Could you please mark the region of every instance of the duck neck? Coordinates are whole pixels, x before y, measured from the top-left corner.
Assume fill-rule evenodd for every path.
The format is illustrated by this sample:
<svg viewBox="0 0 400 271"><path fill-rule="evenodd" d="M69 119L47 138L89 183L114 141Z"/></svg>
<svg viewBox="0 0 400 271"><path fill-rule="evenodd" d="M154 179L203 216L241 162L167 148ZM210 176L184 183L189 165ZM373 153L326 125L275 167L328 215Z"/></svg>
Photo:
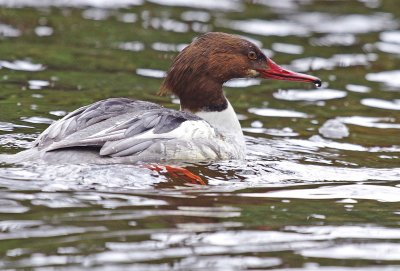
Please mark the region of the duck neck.
<svg viewBox="0 0 400 271"><path fill-rule="evenodd" d="M191 77L193 78L185 84L176 85L172 91L179 96L182 110L189 111L193 113L202 111L207 112L219 112L225 110L228 106L227 100L224 95L222 88L222 83L212 80L204 76Z"/></svg>
<svg viewBox="0 0 400 271"><path fill-rule="evenodd" d="M207 109L200 110L196 112L191 112L194 114L205 120L222 133L226 135L232 135L236 137L243 137L243 133L239 121L235 112L229 101L225 97L225 103L223 109L222 107L216 108L219 110L210 110L213 108L209 107L205 108ZM192 111L183 108L184 111Z"/></svg>
<svg viewBox="0 0 400 271"><path fill-rule="evenodd" d="M222 87L223 82L228 81L224 78L220 78L215 74L211 75L203 70L205 69L202 65L200 68L194 69L187 65L173 65L163 83L160 93L162 94L170 91L179 97L182 111L190 112L200 117L208 122L214 127L224 134L229 134L243 138L241 127L234 110L229 102L226 98L223 92ZM186 75L183 80L182 74ZM179 62L179 55L176 61Z"/></svg>

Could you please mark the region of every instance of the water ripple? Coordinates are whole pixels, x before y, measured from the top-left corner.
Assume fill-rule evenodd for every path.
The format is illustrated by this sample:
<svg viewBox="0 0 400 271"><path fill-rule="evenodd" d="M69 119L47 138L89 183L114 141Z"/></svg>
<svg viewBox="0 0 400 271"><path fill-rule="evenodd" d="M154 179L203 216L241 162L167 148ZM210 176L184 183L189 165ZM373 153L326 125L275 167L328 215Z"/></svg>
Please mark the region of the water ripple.
<svg viewBox="0 0 400 271"><path fill-rule="evenodd" d="M13 131L17 128L34 128L30 126L20 125L12 123L4 122L0 122L0 131ZM0 135L0 142L2 137ZM2 146L3 144L4 143L5 144L3 141ZM4 139L4 136L3 137Z"/></svg>
<svg viewBox="0 0 400 271"><path fill-rule="evenodd" d="M353 184L349 185L323 186L311 189L289 190L282 190L263 193L242 193L241 196L246 197L255 197L278 198L283 198L308 199L312 200L321 199L349 199L347 198L355 199L374 200L382 202L400 202L400 198L398 196L400 192L400 188L386 186L365 184ZM396 177L400 177L400 169L397 169ZM382 169L382 173L386 172Z"/></svg>
<svg viewBox="0 0 400 271"><path fill-rule="evenodd" d="M18 202L13 200L4 199L0 199L0 213L16 213L14 214L20 213L24 213L28 211L29 211L30 208L24 206ZM1 236L0 238L1 240Z"/></svg>
<svg viewBox="0 0 400 271"><path fill-rule="evenodd" d="M301 54L304 52L304 48L302 46L294 44L282 43L274 43L272 44L272 48L275 52L279 52L289 54Z"/></svg>
<svg viewBox="0 0 400 271"><path fill-rule="evenodd" d="M346 88L349 91L360 93L367 93L371 91L371 88L367 86L362 85L348 84L347 83Z"/></svg>
<svg viewBox="0 0 400 271"><path fill-rule="evenodd" d="M335 139L339 139L350 136L349 135L349 130L346 125L345 125L340 121L337 119L331 119L327 121L317 130L325 137Z"/></svg>
<svg viewBox="0 0 400 271"><path fill-rule="evenodd" d="M195 21L204 22L204 23L209 21L211 17L209 13L208 12L200 11L186 11L181 14L181 18L185 21Z"/></svg>
<svg viewBox="0 0 400 271"><path fill-rule="evenodd" d="M250 108L249 107L248 112L261 116L276 117L291 117L304 118L308 118L308 115L304 113L290 110L277 109L269 108Z"/></svg>
<svg viewBox="0 0 400 271"><path fill-rule="evenodd" d="M185 48L188 44L173 44L167 43L157 42L152 44L152 49L159 51L168 52L179 52Z"/></svg>
<svg viewBox="0 0 400 271"><path fill-rule="evenodd" d="M380 33L380 39L385 42L391 43L395 43L400 44L400 31L398 30L396 31L387 31Z"/></svg>
<svg viewBox="0 0 400 271"><path fill-rule="evenodd" d="M310 39L310 43L313 45L318 46L350 46L356 44L357 40L356 36L352 34L346 33L342 34L328 34L324 36L316 38L316 37Z"/></svg>
<svg viewBox="0 0 400 271"><path fill-rule="evenodd" d="M103 20L105 20L110 16L110 12L108 10L97 8L89 8L91 9L87 9L82 12L82 17L86 19L94 20L98 21Z"/></svg>
<svg viewBox="0 0 400 271"><path fill-rule="evenodd" d="M372 98L366 98L361 100L361 104L365 105L366 106L377 108L391 110L400 110L400 99L395 100L391 101L384 100L380 99Z"/></svg>
<svg viewBox="0 0 400 271"><path fill-rule="evenodd" d="M390 71L384 71L376 73L369 73L365 76L367 80L375 82L379 82L383 83L388 86L393 88L400 89L400 81L395 79L400 77L400 70L394 70Z"/></svg>
<svg viewBox="0 0 400 271"><path fill-rule="evenodd" d="M40 37L45 37L50 36L52 35L54 31L52 27L46 26L37 26L34 30L36 35Z"/></svg>
<svg viewBox="0 0 400 271"><path fill-rule="evenodd" d="M55 120L44 117L33 116L31 117L21 117L21 120L25 122L37 124L39 123L44 124L52 124Z"/></svg>
<svg viewBox="0 0 400 271"><path fill-rule="evenodd" d="M344 225L342 226L286 226L284 230L293 231L299 233L313 234L320 235L325 235L325 239L350 238L359 238L361 239L367 237L373 239L400 239L400 229L396 228L377 227L372 225L366 226L360 226L354 225L350 226Z"/></svg>
<svg viewBox="0 0 400 271"><path fill-rule="evenodd" d="M36 64L29 62L31 61L20 60L16 60L12 62L8 61L4 61L0 60L0 67L2 67L13 70L20 71L28 71L30 72L41 71L45 69L43 65L41 64Z"/></svg>
<svg viewBox="0 0 400 271"><path fill-rule="evenodd" d="M21 31L9 25L3 24L0 23L0 37L19 37L21 35Z"/></svg>
<svg viewBox="0 0 400 271"><path fill-rule="evenodd" d="M252 133L267 134L272 136L287 137L294 137L299 135L299 134L293 131L290 127L286 127L282 129L272 129L257 127L244 127L241 129L245 132Z"/></svg>
<svg viewBox="0 0 400 271"><path fill-rule="evenodd" d="M366 127L376 128L383 129L400 129L400 123L395 123L396 120L394 118L386 117L370 117L356 116L353 116L349 117L339 117L338 120L344 123L349 124Z"/></svg>
<svg viewBox="0 0 400 271"><path fill-rule="evenodd" d="M400 245L386 242L381 243L361 244L349 244L337 245L333 247L329 246L324 248L300 250L298 253L306 257L330 258L333 259L364 259L368 260L389 261L393 261L400 260Z"/></svg>
<svg viewBox="0 0 400 271"><path fill-rule="evenodd" d="M261 84L261 79L247 78L245 79L232 79L225 83L224 84L225 87L236 88L242 88L259 85Z"/></svg>
<svg viewBox="0 0 400 271"><path fill-rule="evenodd" d="M314 57L310 57L293 60L290 65L291 68L297 71L301 71L303 72L313 70L331 70L337 67L365 66L369 65L369 63L377 60L377 54L336 54L329 58Z"/></svg>
<svg viewBox="0 0 400 271"><path fill-rule="evenodd" d="M144 50L145 48L144 44L140 42L136 41L130 41L132 42L127 42L119 43L117 46L117 48L122 49L120 50L132 51L136 52Z"/></svg>
<svg viewBox="0 0 400 271"><path fill-rule="evenodd" d="M93 0L40 0L42 1L22 0L13 1L5 0L0 0L0 6L12 8L31 7L47 7L51 6L60 7L74 7L83 8L88 6L100 8L119 8L128 7L134 5L141 5L143 2L143 0L115 0L111 2L107 1L97 0L99 1Z"/></svg>
<svg viewBox="0 0 400 271"><path fill-rule="evenodd" d="M127 23L133 23L137 21L137 15L134 13L121 13L123 14L118 14L117 19L122 22Z"/></svg>
<svg viewBox="0 0 400 271"><path fill-rule="evenodd" d="M301 25L292 22L280 20L272 20L268 21L256 19L249 19L251 20L233 21L222 21L218 23L223 26L227 27L247 33L268 36L292 36L290 35L299 36L308 36L309 32L307 28Z"/></svg>
<svg viewBox="0 0 400 271"><path fill-rule="evenodd" d="M166 72L161 70L152 69L138 68L137 70L136 68L136 73L139 75L147 77L160 78L166 77L165 76Z"/></svg>
<svg viewBox="0 0 400 271"><path fill-rule="evenodd" d="M342 98L346 96L348 94L344 91L332 89L317 89L315 90L280 90L277 92L273 93L273 96L278 99L282 100L293 101L318 101L336 99Z"/></svg>
<svg viewBox="0 0 400 271"><path fill-rule="evenodd" d="M379 50L383 52L389 53L396 54L400 53L400 44L389 43L383 42L377 42L376 44L375 42L375 47Z"/></svg>
<svg viewBox="0 0 400 271"><path fill-rule="evenodd" d="M152 28L157 29L161 29L165 31L169 31L181 33L188 32L190 28L188 24L183 22L172 19L166 18L152 18L147 22L144 24L149 24Z"/></svg>
<svg viewBox="0 0 400 271"><path fill-rule="evenodd" d="M359 14L341 15L337 15L319 12L314 12L310 13L305 12L288 16L288 18L299 24L306 26L313 31L319 33L351 33L355 34L375 32L385 30L395 29L398 25L391 14L378 13L369 15ZM332 21L336 21L333 25Z"/></svg>
<svg viewBox="0 0 400 271"><path fill-rule="evenodd" d="M0 221L0 231L3 232L8 232L25 229L25 228L29 228L35 226L43 225L44 223L43 221L35 220L3 220L5 221Z"/></svg>
<svg viewBox="0 0 400 271"><path fill-rule="evenodd" d="M159 5L172 6L181 6L195 8L214 10L233 11L240 11L244 8L243 7L241 3L237 1L221 0L217 1L209 0L195 1L197 0L148 0L148 1Z"/></svg>
<svg viewBox="0 0 400 271"><path fill-rule="evenodd" d="M29 84L28 88L32 90L36 90L41 89L50 85L50 83L49 81L41 80L29 80L28 83Z"/></svg>

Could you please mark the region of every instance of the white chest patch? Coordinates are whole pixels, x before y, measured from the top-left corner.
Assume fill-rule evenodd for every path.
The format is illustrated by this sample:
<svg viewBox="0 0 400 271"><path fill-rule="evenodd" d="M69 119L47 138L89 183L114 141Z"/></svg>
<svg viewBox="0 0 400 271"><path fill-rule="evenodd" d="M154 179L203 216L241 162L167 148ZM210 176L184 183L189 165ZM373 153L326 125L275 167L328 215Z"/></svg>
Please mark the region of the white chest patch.
<svg viewBox="0 0 400 271"><path fill-rule="evenodd" d="M228 100L228 106L225 110L218 112L207 112L201 111L195 113L196 115L210 123L214 127L224 134L234 134L238 135L243 136L242 129L241 131L241 126L234 110Z"/></svg>

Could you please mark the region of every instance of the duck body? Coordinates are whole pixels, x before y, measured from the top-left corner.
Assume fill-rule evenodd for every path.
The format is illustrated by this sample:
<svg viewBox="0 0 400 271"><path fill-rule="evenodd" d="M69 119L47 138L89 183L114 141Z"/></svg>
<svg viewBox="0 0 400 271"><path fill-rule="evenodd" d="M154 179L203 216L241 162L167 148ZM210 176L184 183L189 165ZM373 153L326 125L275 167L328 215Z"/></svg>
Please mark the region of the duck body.
<svg viewBox="0 0 400 271"><path fill-rule="evenodd" d="M230 79L248 77L260 77L273 79L320 83L318 78L303 74L292 72L282 68L266 57L256 45L238 36L215 32L211 32L198 37L175 58L161 87L160 94L172 93L180 98L181 107L180 111L165 108L154 103L123 98L111 98L77 109L49 126L35 141L32 148L10 156L0 155L0 162L15 163L40 160L51 163L94 163L99 164L122 163L221 160L245 158L245 142L240 124L234 110L224 94L221 86Z"/></svg>
<svg viewBox="0 0 400 271"><path fill-rule="evenodd" d="M227 121L225 116L218 120L209 112L210 121L209 122L193 113L168 109L154 103L123 98L111 98L77 109L51 125L33 142L33 148L13 156L13 162L22 162L30 160L41 160L51 163L94 163L98 164L176 161L199 161L214 160L243 159L245 155L245 144L241 131L227 131L216 129L210 122ZM224 112L216 115L224 115Z"/></svg>

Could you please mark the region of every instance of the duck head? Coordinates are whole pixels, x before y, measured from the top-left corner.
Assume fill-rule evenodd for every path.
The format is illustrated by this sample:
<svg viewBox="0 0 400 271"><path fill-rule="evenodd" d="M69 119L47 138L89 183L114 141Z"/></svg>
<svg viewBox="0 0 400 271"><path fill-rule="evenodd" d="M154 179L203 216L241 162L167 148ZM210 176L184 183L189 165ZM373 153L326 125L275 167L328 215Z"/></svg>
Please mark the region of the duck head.
<svg viewBox="0 0 400 271"><path fill-rule="evenodd" d="M271 79L304 82L310 82L318 86L321 86L321 80L316 77L291 71L283 68L278 65L270 59L255 45L249 41L237 36L224 33L215 32L211 32L202 35L195 39L192 43L182 50L174 60L161 87L160 94L173 93L177 95L180 99L182 109L193 112L202 111L220 111L226 108L227 102L222 90L222 85L230 79L239 78L259 77L267 79Z"/></svg>

